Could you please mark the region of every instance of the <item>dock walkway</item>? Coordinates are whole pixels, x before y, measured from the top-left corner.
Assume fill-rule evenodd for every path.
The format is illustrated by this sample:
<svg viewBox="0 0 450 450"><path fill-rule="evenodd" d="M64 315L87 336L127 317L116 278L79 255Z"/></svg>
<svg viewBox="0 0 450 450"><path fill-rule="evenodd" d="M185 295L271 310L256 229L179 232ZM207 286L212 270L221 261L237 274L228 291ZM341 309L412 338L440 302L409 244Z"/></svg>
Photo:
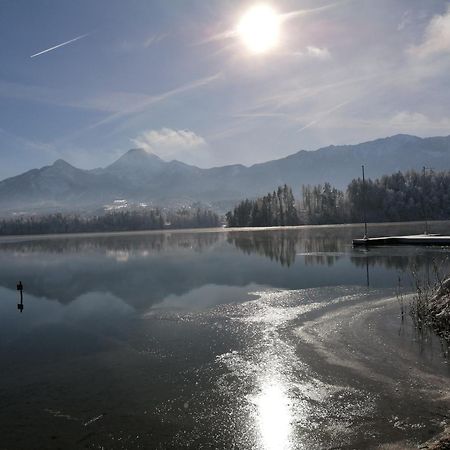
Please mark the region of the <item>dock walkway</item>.
<svg viewBox="0 0 450 450"><path fill-rule="evenodd" d="M369 238L353 239L353 246L369 246L400 245L445 246L450 246L450 235L428 234L420 234L418 235L394 236L377 237Z"/></svg>

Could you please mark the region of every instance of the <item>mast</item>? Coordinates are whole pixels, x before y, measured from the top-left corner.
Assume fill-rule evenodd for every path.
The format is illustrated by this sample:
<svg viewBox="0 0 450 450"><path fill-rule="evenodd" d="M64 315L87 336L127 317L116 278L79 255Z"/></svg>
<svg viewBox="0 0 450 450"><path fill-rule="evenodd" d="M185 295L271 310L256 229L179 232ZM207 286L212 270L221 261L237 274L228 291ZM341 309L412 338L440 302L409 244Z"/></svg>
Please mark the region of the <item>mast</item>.
<svg viewBox="0 0 450 450"><path fill-rule="evenodd" d="M363 187L362 191L363 197L363 209L364 229L364 239L368 238L367 224L366 209L366 195L365 176L365 168L363 164L362 167L362 171Z"/></svg>
<svg viewBox="0 0 450 450"><path fill-rule="evenodd" d="M425 222L425 235L428 235L429 232L428 221L427 206L426 208L427 202L425 196L426 175L427 175L426 171L428 170L432 171L434 169L432 168L423 166L423 170L422 195L422 199L423 211Z"/></svg>

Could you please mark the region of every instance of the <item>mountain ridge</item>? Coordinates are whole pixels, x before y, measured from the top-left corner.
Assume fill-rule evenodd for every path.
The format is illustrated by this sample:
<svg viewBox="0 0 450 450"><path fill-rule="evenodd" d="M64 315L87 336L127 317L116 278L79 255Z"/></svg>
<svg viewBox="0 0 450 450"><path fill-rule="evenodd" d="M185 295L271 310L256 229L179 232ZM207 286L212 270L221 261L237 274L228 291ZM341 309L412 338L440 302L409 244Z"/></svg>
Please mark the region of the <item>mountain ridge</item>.
<svg viewBox="0 0 450 450"><path fill-rule="evenodd" d="M351 145L330 145L313 151L301 150L285 157L247 166L240 164L202 168L187 164L177 160L165 161L158 156L143 149L130 149L115 161L105 167L88 170L80 169L60 158L53 163L0 181L0 213L20 210L31 211L78 210L98 208L119 198L124 198L130 201L162 206L183 205L198 201L214 205L225 203L229 205L244 198L264 194L285 183L292 186L297 196L302 184L315 184L328 182L343 189L353 178L359 177L362 163L366 165L367 175L373 178L400 170L404 171L412 169L419 170L424 166L433 167L437 170L450 170L450 136L443 136L424 138L402 134Z"/></svg>

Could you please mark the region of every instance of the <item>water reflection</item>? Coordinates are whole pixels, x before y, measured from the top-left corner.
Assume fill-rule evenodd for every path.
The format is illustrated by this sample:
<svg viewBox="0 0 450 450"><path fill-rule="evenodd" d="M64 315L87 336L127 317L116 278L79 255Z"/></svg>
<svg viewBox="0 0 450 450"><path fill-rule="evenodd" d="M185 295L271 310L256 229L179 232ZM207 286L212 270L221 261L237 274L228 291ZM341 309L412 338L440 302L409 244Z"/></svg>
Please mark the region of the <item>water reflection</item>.
<svg viewBox="0 0 450 450"><path fill-rule="evenodd" d="M73 327L80 326L84 327L88 326L91 331L100 331L111 327L114 323L118 323L125 317L132 317L135 311L129 305L113 295L99 292L92 292L82 295L66 305L57 302L27 294L27 309L23 316L18 316L14 309L14 304L11 300L12 291L0 287L0 343L3 344L18 337L26 331L42 329L48 326L53 326L57 324L64 324Z"/></svg>
<svg viewBox="0 0 450 450"><path fill-rule="evenodd" d="M280 231L275 233L261 231L259 232L248 232L244 233L238 232L230 232L228 235L228 242L234 245L245 253L248 254L256 253L278 262L283 266L289 267L294 263L296 254L296 245L299 239L299 234L285 231Z"/></svg>
<svg viewBox="0 0 450 450"><path fill-rule="evenodd" d="M17 278L21 277L26 285L28 293L38 298L51 299L63 303L69 303L86 294L93 292L107 293L122 300L138 310L147 310L158 303L196 305L194 309L212 306L220 302L243 301L247 298L244 291L251 286L266 286L291 289L339 285L366 285L369 277L372 287L397 287L399 271L405 284L410 282L409 273L412 268L431 272L434 264L446 270L448 249L432 248L381 248L364 251L350 247L352 238L361 234L358 227L338 227L321 227L271 231L220 232L136 233L105 236L99 235L70 237L20 238L0 241L0 286L14 290ZM403 233L419 231L422 224L392 227L380 226L377 232ZM235 287L241 289L241 293L234 292ZM439 226L444 230L446 223Z"/></svg>
<svg viewBox="0 0 450 450"><path fill-rule="evenodd" d="M96 253L103 250L112 254L122 252L128 254L138 255L142 253L156 253L170 249L182 248L200 252L209 247L221 239L221 234L213 232L197 232L143 232L112 234L91 234L68 236L62 235L36 236L8 238L0 239L0 251L12 251L19 254L42 252L53 254L80 253Z"/></svg>
<svg viewBox="0 0 450 450"><path fill-rule="evenodd" d="M325 365L307 349L309 333L299 334L299 328L309 323L311 340L328 342L332 349L341 329L350 328L349 339L365 360L367 348L371 348L376 371L387 350L383 344L380 356L378 345L361 318L356 334L364 341L354 340L350 321L361 316L356 308L337 322L324 312L355 304L363 310L373 301L393 294L400 272L406 274L413 265L424 271L436 261L444 267L447 249L404 248L352 249L350 240L360 234L358 227L321 227L279 231L142 233L101 236L26 238L0 241L0 354L4 368L0 395L9 406L1 417L8 431L30 410L30 435L60 428L66 437L86 435L86 446L112 448L126 435L130 440L119 442L128 448L138 447L138 435L143 448L233 448L289 449L294 448L321 448L333 441L340 431L355 432L354 423L362 424L364 436L372 436L374 413L380 415L375 394L362 383L356 390L353 373L347 383L333 380L337 365ZM419 347L406 326L398 330L398 313L380 318L387 343L397 339L406 347L420 348L418 358L428 370L445 370L427 336ZM16 285L19 278L26 289L27 314L19 315L15 309ZM80 430L73 431L73 425L61 417L80 417ZM394 366L384 363L386 373L398 365L397 352L393 352ZM63 411L58 417L41 417L43 411ZM48 447L52 446L50 435L41 437ZM415 231L401 226L395 228L399 233ZM5 442L15 442L12 431ZM365 288L369 272L371 289ZM21 448L34 448L28 441ZM348 347L336 345L335 352Z"/></svg>
<svg viewBox="0 0 450 450"><path fill-rule="evenodd" d="M242 392L251 391L246 396L247 404L236 404L237 409L247 410L248 418L245 425L253 436L253 447L270 450L281 449L304 448L296 431L298 424L309 424L309 409L306 398L313 390L311 383L297 378L294 371L305 369L296 355L295 346L282 337L283 330L293 319L314 307L305 294L297 292L259 292L256 300L234 307L230 312L241 326L245 344L240 350L226 353L218 357L219 362L225 364L232 375L239 381L236 387L236 397L243 397ZM246 447L238 441L237 447ZM297 303L299 296L302 300Z"/></svg>
<svg viewBox="0 0 450 450"><path fill-rule="evenodd" d="M257 409L257 427L261 436L262 447L267 450L282 450L292 448L293 416L291 409L290 402L292 401L287 394L287 387L278 380L269 378L260 385L260 392L256 397L254 401Z"/></svg>
<svg viewBox="0 0 450 450"><path fill-rule="evenodd" d="M258 289L258 285L248 285L244 287L222 286L212 284L208 284L198 288L194 289L182 295L168 295L163 301L153 305L147 315L153 315L157 311L166 310L187 312L188 311L199 311L219 305L233 303L239 301L247 301L256 297L248 293Z"/></svg>

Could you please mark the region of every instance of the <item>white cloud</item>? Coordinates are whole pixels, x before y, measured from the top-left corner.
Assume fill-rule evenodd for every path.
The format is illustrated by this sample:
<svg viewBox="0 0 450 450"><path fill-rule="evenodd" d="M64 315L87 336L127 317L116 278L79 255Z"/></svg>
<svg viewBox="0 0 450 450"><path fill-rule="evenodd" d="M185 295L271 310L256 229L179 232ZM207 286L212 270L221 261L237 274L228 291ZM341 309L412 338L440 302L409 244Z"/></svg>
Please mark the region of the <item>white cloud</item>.
<svg viewBox="0 0 450 450"><path fill-rule="evenodd" d="M445 53L450 53L450 5L446 13L442 15L435 15L431 20L426 29L424 39L420 45L412 47L410 50L411 55L421 58L426 58L439 55Z"/></svg>
<svg viewBox="0 0 450 450"><path fill-rule="evenodd" d="M145 131L135 138L131 140L135 146L155 153L167 160L177 159L190 164L196 164L205 163L204 159L207 154L207 143L203 137L190 130L179 130L168 128L163 128L159 130L149 130Z"/></svg>
<svg viewBox="0 0 450 450"><path fill-rule="evenodd" d="M319 59L328 59L332 56L327 48L323 48L312 46L308 46L306 50L307 50L307 55L318 58Z"/></svg>
<svg viewBox="0 0 450 450"><path fill-rule="evenodd" d="M303 58L309 58L323 60L327 60L331 59L331 54L330 52L326 47L307 46L305 50L303 51L297 51L293 53L289 53L287 54Z"/></svg>
<svg viewBox="0 0 450 450"><path fill-rule="evenodd" d="M401 111L394 115L389 122L393 129L396 129L400 131L419 132L436 131L441 131L450 135L450 118L445 117L434 120L430 118L426 115L418 112Z"/></svg>
<svg viewBox="0 0 450 450"><path fill-rule="evenodd" d="M143 133L137 138L132 141L148 150L152 150L160 148L180 148L189 149L206 144L205 140L194 132L189 130L176 130L168 128L163 128L160 130L150 130Z"/></svg>

